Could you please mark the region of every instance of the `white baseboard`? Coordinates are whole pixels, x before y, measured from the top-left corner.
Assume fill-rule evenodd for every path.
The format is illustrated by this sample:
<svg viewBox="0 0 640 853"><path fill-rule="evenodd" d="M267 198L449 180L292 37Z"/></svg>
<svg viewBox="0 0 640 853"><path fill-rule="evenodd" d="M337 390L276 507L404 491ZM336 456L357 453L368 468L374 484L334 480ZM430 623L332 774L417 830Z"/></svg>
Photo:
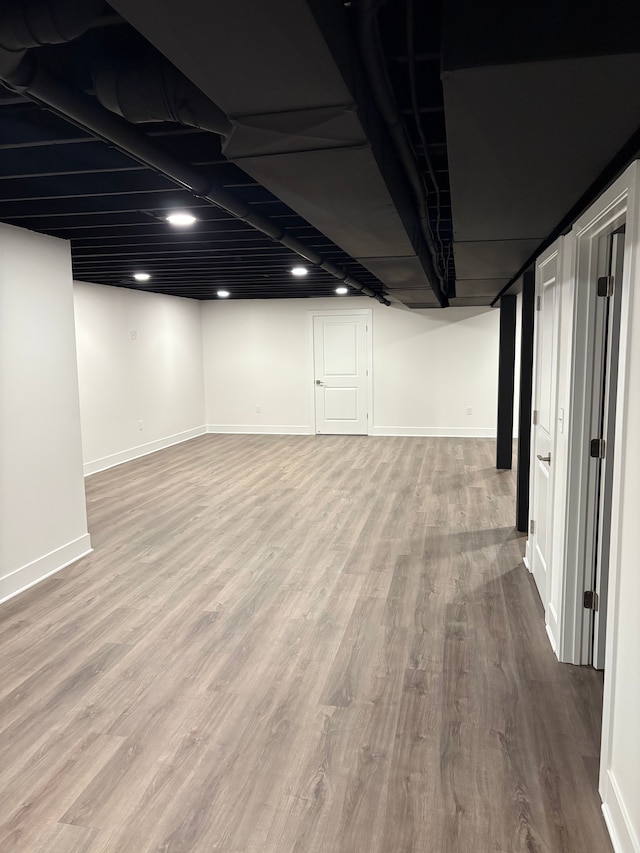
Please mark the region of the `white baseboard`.
<svg viewBox="0 0 640 853"><path fill-rule="evenodd" d="M411 427L389 426L373 426L370 435L379 436L404 436L429 437L492 438L496 438L496 429L492 427L484 428L479 427L475 428L453 427Z"/></svg>
<svg viewBox="0 0 640 853"><path fill-rule="evenodd" d="M162 438L155 441L133 447L108 456L84 463L84 471L85 477L98 472L161 450L173 445L189 440L204 434L209 431L205 425Z"/></svg>
<svg viewBox="0 0 640 853"><path fill-rule="evenodd" d="M445 437L496 438L496 428L459 428L455 427L447 428L432 428L383 426L383 427L371 427L370 436ZM230 434L246 434L313 435L316 431L309 425L279 425L209 424L206 429L207 433Z"/></svg>
<svg viewBox="0 0 640 853"><path fill-rule="evenodd" d="M615 853L640 853L640 841L632 825L628 812L615 779L610 770L607 774L607 785L606 800L601 807ZM638 792L633 792L634 797Z"/></svg>
<svg viewBox="0 0 640 853"><path fill-rule="evenodd" d="M10 599L64 568L92 551L90 535L87 533L78 538L42 556L28 564L14 571L0 579L0 604Z"/></svg>
<svg viewBox="0 0 640 853"><path fill-rule="evenodd" d="M293 435L310 435L314 434L314 430L308 425L247 425L211 424L206 427L206 433L217 434L264 434Z"/></svg>

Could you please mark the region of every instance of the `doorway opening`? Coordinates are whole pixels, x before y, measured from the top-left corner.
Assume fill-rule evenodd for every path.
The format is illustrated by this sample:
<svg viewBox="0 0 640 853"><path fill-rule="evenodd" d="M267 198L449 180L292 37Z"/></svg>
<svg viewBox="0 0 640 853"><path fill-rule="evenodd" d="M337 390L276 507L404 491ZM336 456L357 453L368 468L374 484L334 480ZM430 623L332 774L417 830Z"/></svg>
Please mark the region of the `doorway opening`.
<svg viewBox="0 0 640 853"><path fill-rule="evenodd" d="M613 502L616 410L622 309L626 211L626 197L616 201L576 234L576 274L574 320L575 338L572 364L571 423L567 501L567 571L574 581L565 587L563 660L604 670Z"/></svg>
<svg viewBox="0 0 640 853"><path fill-rule="evenodd" d="M587 663L600 670L604 670L610 549L617 390L625 230L624 224L612 233L604 235L598 241L598 254L594 333L593 340L593 366L591 410L591 436L589 450L587 513L584 526L587 534L585 572L585 588L583 596Z"/></svg>

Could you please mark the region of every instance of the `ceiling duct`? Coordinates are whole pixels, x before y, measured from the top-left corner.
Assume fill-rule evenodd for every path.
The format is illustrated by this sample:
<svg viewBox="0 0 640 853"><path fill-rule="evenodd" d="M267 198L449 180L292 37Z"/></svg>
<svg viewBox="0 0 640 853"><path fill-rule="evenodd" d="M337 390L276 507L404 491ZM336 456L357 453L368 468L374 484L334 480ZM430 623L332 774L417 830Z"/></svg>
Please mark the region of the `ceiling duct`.
<svg viewBox="0 0 640 853"><path fill-rule="evenodd" d="M90 28L104 5L103 0L4 0L0 6L0 75L7 76L16 70L28 49L45 45L65 43L78 37Z"/></svg>
<svg viewBox="0 0 640 853"><path fill-rule="evenodd" d="M257 212L246 202L213 183L207 174L184 162L117 115L106 110L94 99L68 86L35 61L32 55L27 54L13 74L5 74L0 78L9 88L45 106L99 138L115 146L139 162L157 171L178 185L187 189L195 196L221 208L356 290L386 305L391 304L384 296L376 293L351 276L343 269L301 241L273 220ZM2 56L5 52L0 47L0 68L3 68Z"/></svg>
<svg viewBox="0 0 640 853"><path fill-rule="evenodd" d="M232 126L225 113L219 108L179 71L159 54L150 52L140 57L131 58L120 66L102 64L94 66L92 74L96 97L108 109L135 124L142 123L171 121L226 136L231 130Z"/></svg>

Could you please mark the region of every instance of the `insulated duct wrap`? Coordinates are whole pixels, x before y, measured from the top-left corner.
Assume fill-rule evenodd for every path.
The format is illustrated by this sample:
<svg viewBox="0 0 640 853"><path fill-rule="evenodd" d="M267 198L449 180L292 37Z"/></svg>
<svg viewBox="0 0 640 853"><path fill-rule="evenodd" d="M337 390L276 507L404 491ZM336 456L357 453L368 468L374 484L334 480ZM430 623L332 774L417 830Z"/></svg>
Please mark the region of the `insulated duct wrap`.
<svg viewBox="0 0 640 853"><path fill-rule="evenodd" d="M14 73L2 77L3 82L12 89L53 110L103 140L115 146L145 166L156 170L175 183L189 190L194 195L226 211L329 273L354 289L386 305L390 304L384 295L376 293L288 232L278 223L254 210L247 202L226 191L223 187L214 184L206 173L179 159L119 116L108 111L86 94L72 89L36 62L31 54L27 54ZM0 47L0 61L3 52Z"/></svg>
<svg viewBox="0 0 640 853"><path fill-rule="evenodd" d="M231 130L231 124L226 115L178 70L159 55L151 54L131 61L121 68L110 65L96 65L92 71L95 95L103 106L134 124L170 121L226 136Z"/></svg>
<svg viewBox="0 0 640 853"><path fill-rule="evenodd" d="M0 46L6 50L18 52L33 47L49 44L58 44L70 41L87 31L95 20L103 7L103 0L2 0L0 7Z"/></svg>

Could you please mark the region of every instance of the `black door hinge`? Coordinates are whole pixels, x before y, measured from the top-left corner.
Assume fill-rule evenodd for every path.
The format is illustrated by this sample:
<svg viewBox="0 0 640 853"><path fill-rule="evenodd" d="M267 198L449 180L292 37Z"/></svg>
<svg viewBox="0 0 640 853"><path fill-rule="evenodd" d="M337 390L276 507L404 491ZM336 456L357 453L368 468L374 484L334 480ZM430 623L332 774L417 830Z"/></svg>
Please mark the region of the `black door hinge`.
<svg viewBox="0 0 640 853"><path fill-rule="evenodd" d="M584 608L594 611L594 612L598 610L598 595L594 590L590 590L584 592L583 602Z"/></svg>
<svg viewBox="0 0 640 853"><path fill-rule="evenodd" d="M590 445L590 454L591 458L601 459L605 459L606 443L604 439L595 438L591 440Z"/></svg>
<svg viewBox="0 0 640 853"><path fill-rule="evenodd" d="M612 296L614 291L614 277L610 275L606 276L602 276L597 279L597 293L598 297L608 298Z"/></svg>

